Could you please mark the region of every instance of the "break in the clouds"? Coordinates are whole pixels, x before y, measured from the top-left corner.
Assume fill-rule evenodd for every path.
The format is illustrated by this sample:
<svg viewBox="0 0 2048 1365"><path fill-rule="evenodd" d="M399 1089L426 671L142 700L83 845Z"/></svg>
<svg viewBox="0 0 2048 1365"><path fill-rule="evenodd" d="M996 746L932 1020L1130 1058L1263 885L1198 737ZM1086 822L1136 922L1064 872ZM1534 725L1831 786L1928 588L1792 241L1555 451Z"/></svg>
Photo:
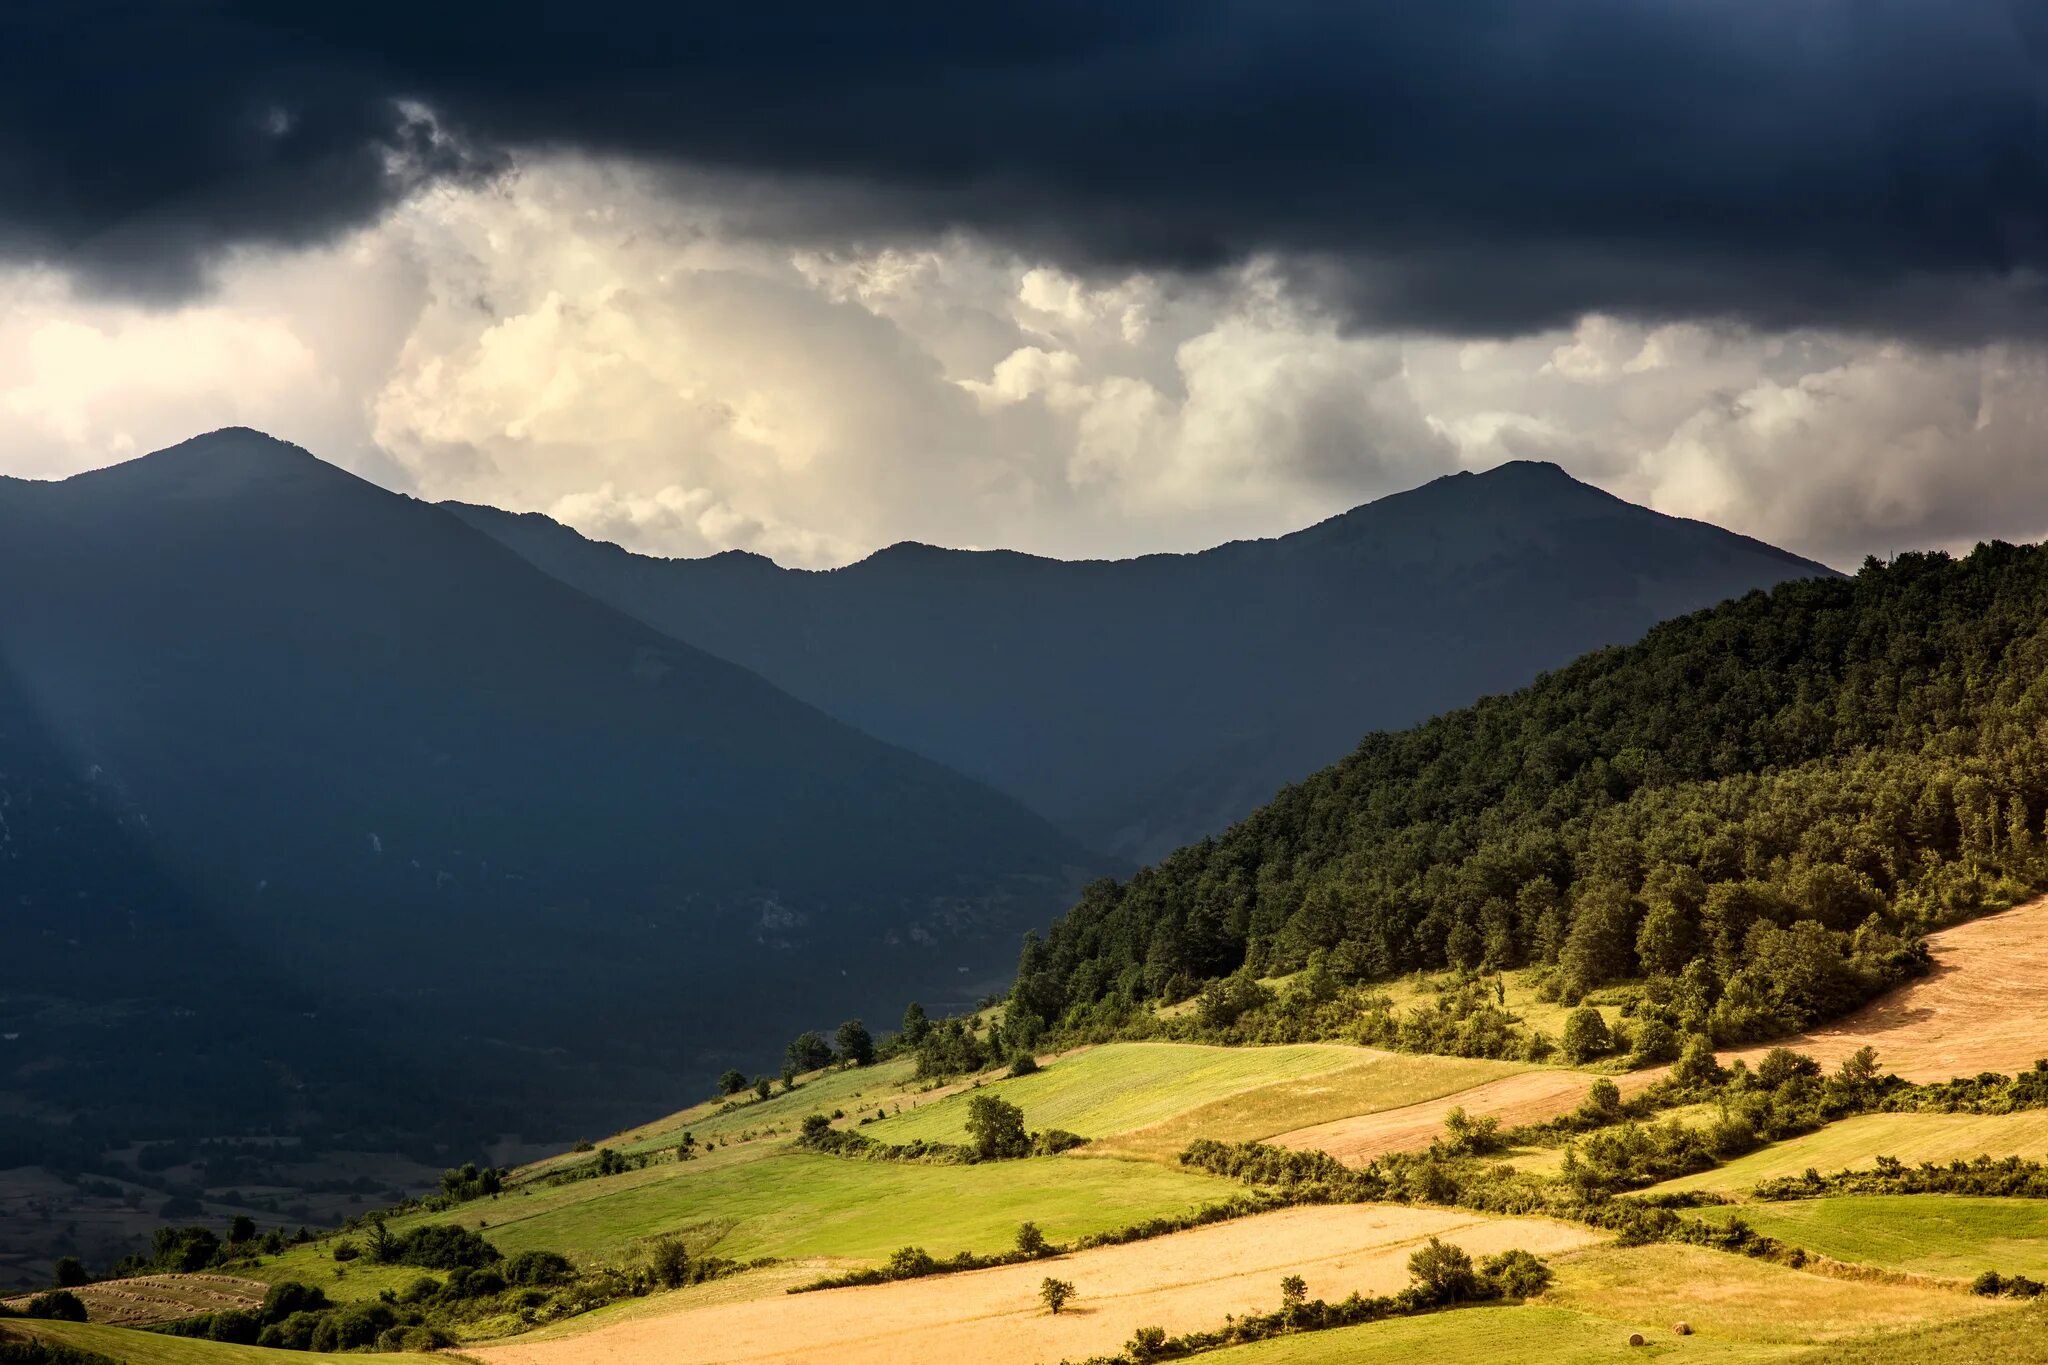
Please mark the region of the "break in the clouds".
<svg viewBox="0 0 2048 1365"><path fill-rule="evenodd" d="M1710 316L1766 329L1830 327L1969 343L2040 330L2048 245L2048 12L2027 0L1460 0L1423 4L1326 4L1303 0L1179 0L715 4L523 0L484 6L224 0L199 5L20 0L0 11L0 252L73 270L83 287L164 295L194 291L228 246L328 243L426 188L488 180L518 156L577 154L746 184L751 231L793 242L905 244L963 231L1082 275L1234 270L1260 258L1309 280L1326 309L1365 329L1492 335L1566 327L1588 312L1651 320Z"/></svg>
<svg viewBox="0 0 2048 1365"><path fill-rule="evenodd" d="M1082 274L964 233L905 248L793 243L750 230L751 203L712 179L686 189L643 168L558 155L476 184L415 195L325 247L240 251L222 263L214 289L174 305L107 296L44 267L0 275L0 473L48 477L98 465L228 423L258 425L409 493L546 511L592 534L660 554L750 549L791 564L834 565L900 539L1114 556L1279 532L1442 473L1537 457L1658 509L1708 518L1845 566L1867 553L2048 531L2048 358L2026 338L1940 348L1827 327L1774 330L1719 320L1642 322L1594 312L1566 326L1484 341L1417 330L1362 330L1266 257L1195 276L1159 271Z"/></svg>

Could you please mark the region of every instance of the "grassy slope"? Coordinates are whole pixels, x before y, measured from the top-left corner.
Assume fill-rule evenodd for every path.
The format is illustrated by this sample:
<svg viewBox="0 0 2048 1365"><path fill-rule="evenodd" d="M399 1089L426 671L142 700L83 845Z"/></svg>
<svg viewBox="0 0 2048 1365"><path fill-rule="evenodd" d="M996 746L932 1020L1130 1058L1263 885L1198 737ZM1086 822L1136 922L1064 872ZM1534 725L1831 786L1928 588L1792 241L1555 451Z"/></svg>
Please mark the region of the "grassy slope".
<svg viewBox="0 0 2048 1365"><path fill-rule="evenodd" d="M1529 1069L1518 1063L1363 1051L1363 1058L1335 1071L1264 1085L1204 1104L1081 1150L1081 1154L1131 1156L1169 1162L1197 1136L1227 1141L1261 1139L1350 1116L1396 1108L1445 1096Z"/></svg>
<svg viewBox="0 0 2048 1365"><path fill-rule="evenodd" d="M1921 1195L1917 1196L1852 1196L1703 1210L1706 1218L1740 1216L1760 1231L1838 1260L1948 1278L1967 1279L1986 1269L2048 1277L2048 1201Z"/></svg>
<svg viewBox="0 0 2048 1365"><path fill-rule="evenodd" d="M1618 1359L1653 1359L1669 1355L1679 1359L1733 1365L1792 1360L1804 1354L1802 1348L1778 1344L1665 1338L1638 1352L1624 1347L1629 1329L1606 1319L1542 1304L1520 1306L1473 1308L1343 1330L1281 1338L1198 1357L1215 1365L1407 1365L1411 1362L1483 1361L1490 1365L1601 1365Z"/></svg>
<svg viewBox="0 0 2048 1365"><path fill-rule="evenodd" d="M932 1166L852 1161L757 1145L724 1151L681 1165L665 1163L624 1175L514 1193L429 1218L394 1221L394 1230L421 1221L456 1221L482 1230L505 1253L549 1248L582 1260L622 1260L655 1233L683 1232L696 1249L735 1259L813 1257L876 1260L911 1242L942 1255L965 1249L988 1252L1010 1246L1019 1222L1033 1221L1058 1241L1212 1203L1241 1191L1237 1183L1141 1163L1044 1159L973 1166ZM266 1280L299 1279L354 1298L410 1282L420 1271L401 1267L347 1269L338 1281L328 1245L296 1248L253 1271Z"/></svg>
<svg viewBox="0 0 2048 1365"><path fill-rule="evenodd" d="M329 1358L307 1353L176 1338L133 1329L87 1324L10 1321L6 1327L25 1331L30 1335L83 1350L95 1351L125 1365L305 1365L309 1362ZM450 1355L409 1353L376 1354L378 1365L430 1365L451 1360Z"/></svg>
<svg viewBox="0 0 2048 1365"><path fill-rule="evenodd" d="M1972 1316L1999 1308L1995 1302L1952 1290L1848 1281L1694 1247L1659 1244L1591 1251L1557 1262L1558 1278L1545 1301L1630 1325L1651 1335L1679 1320L1687 1321L1702 1339L1786 1344L1830 1341L1862 1334Z"/></svg>
<svg viewBox="0 0 2048 1365"><path fill-rule="evenodd" d="M1697 1189L1744 1192L1762 1180L1799 1175L1811 1168L1827 1175L1844 1169L1871 1167L1879 1155L1894 1156L1910 1164L1987 1155L2048 1156L2048 1111L2030 1111L2006 1115L1915 1113L1862 1115L1835 1123L1817 1132L1778 1143L1713 1170L1656 1185L1658 1192Z"/></svg>
<svg viewBox="0 0 2048 1365"><path fill-rule="evenodd" d="M794 1092L773 1094L768 1101L756 1101L750 1091L743 1094L737 1107L726 1113L719 1112L729 1101L722 1099L707 1101L620 1133L602 1143L630 1153L673 1147L686 1130L700 1141L736 1139L740 1133L768 1129L794 1131L808 1113L838 1110L870 1112L880 1104L908 1108L938 1097L926 1094L927 1084L913 1080L914 1062L902 1057L867 1068L821 1071L801 1077ZM584 1157L569 1157L536 1164L541 1169Z"/></svg>
<svg viewBox="0 0 2048 1365"><path fill-rule="evenodd" d="M997 1081L982 1088L1018 1105L1032 1129L1063 1128L1094 1139L1155 1124L1196 1106L1272 1084L1333 1073L1380 1055L1362 1048L1325 1044L1231 1048L1165 1043L1110 1044L1060 1059L1035 1075ZM969 1095L961 1094L862 1130L881 1141L963 1141Z"/></svg>
<svg viewBox="0 0 2048 1365"><path fill-rule="evenodd" d="M1929 1365L2041 1365L2048 1360L2048 1301L1958 1322L1927 1327L1876 1339L1838 1343L1802 1359L1801 1365Z"/></svg>

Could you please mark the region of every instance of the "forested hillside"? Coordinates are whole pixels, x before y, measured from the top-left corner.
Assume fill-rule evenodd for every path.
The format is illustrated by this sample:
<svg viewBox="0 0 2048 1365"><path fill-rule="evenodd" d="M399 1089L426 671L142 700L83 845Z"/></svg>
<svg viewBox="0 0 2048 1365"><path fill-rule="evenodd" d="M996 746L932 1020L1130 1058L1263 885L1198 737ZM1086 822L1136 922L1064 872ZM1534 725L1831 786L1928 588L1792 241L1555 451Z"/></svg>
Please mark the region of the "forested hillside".
<svg viewBox="0 0 2048 1365"><path fill-rule="evenodd" d="M1097 882L1042 942L1027 944L1010 1010L1011 1030L1132 1028L1142 1002L1183 997L1223 974L1273 975L1316 964L1318 984L1382 980L1416 968L1550 966L1549 988L1567 1002L1615 979L1648 978L1651 1011L1724 1042L1776 1033L1837 1013L1921 968L1918 933L2048 885L2041 826L2048 793L2048 549L1993 544L1957 562L1937 553L1869 563L1852 579L1795 582L1662 625L1636 646L1601 651L1531 685L1400 733L1382 733L1219 837L1189 847L1125 882ZM1257 1016L1262 994L1246 980L1239 1002Z"/></svg>

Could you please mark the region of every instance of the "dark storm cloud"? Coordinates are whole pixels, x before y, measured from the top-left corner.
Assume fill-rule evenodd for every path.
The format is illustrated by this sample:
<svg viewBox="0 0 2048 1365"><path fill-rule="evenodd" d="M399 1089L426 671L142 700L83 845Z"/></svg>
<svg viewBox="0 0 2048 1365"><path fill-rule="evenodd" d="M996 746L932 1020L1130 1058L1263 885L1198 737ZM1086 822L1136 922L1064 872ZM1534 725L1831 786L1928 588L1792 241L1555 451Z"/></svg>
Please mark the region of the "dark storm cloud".
<svg viewBox="0 0 2048 1365"><path fill-rule="evenodd" d="M1486 333L1542 326L1596 308L1633 314L1734 315L1767 326L1826 323L1958 338L2042 329L2040 272L2048 267L2048 8L2010 0L1472 0L1339 5L1298 0L1043 0L1036 4L512 3L467 7L368 0L327 6L223 1L151 5L15 2L0 21L0 245L95 270L103 280L175 283L204 250L230 241L306 241L363 221L425 177L484 173L506 149L587 150L804 185L776 228L838 237L969 227L1077 265L1202 268L1274 250L1374 322Z"/></svg>

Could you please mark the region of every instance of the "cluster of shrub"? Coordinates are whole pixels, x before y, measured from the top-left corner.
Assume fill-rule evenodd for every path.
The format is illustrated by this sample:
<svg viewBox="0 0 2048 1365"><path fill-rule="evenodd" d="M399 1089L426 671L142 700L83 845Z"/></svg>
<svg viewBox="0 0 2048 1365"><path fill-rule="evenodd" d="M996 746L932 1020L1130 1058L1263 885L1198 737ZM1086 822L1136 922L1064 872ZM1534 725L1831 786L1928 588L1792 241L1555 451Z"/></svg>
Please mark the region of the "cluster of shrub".
<svg viewBox="0 0 2048 1365"><path fill-rule="evenodd" d="M20 1339L0 1328L0 1365L120 1365L115 1360L98 1353L33 1339ZM0 1309L0 1317L8 1315L4 1309Z"/></svg>
<svg viewBox="0 0 2048 1365"><path fill-rule="evenodd" d="M1719 1223L1683 1217L1667 1202L1619 1198L1475 1157L1451 1153L1441 1142L1422 1152L1386 1154L1360 1169L1348 1168L1325 1153L1292 1151L1254 1142L1230 1144L1200 1138L1179 1155L1186 1166L1237 1179L1263 1190L1278 1204L1394 1203L1454 1206L1497 1215L1543 1215L1580 1222L1614 1232L1621 1243L1680 1242L1798 1264L1806 1258L1801 1250L1760 1234L1737 1217Z"/></svg>
<svg viewBox="0 0 2048 1365"><path fill-rule="evenodd" d="M597 1149L590 1160L559 1168L548 1173L543 1182L551 1186L559 1186L587 1179L607 1177L645 1168L651 1159L646 1153L621 1153L608 1146ZM695 1146L693 1137L690 1145Z"/></svg>
<svg viewBox="0 0 2048 1365"><path fill-rule="evenodd" d="M477 1232L454 1224L426 1224L394 1235L382 1217L373 1217L369 1223L369 1235L362 1246L347 1237L338 1241L330 1253L335 1261L345 1262L365 1257L373 1264L413 1266L430 1269L478 1269L498 1263L503 1254Z"/></svg>
<svg viewBox="0 0 2048 1365"><path fill-rule="evenodd" d="M1553 1278L1549 1266L1526 1250L1514 1249L1487 1258L1476 1266L1464 1250L1433 1237L1409 1258L1410 1286L1394 1295L1367 1298L1355 1293L1337 1304L1307 1298L1307 1286L1300 1276L1290 1275L1281 1281L1281 1304L1274 1312L1229 1319L1222 1328L1171 1336L1158 1326L1138 1328L1119 1355L1093 1357L1084 1365L1148 1365L1283 1335L1348 1327L1465 1305L1540 1295Z"/></svg>
<svg viewBox="0 0 2048 1365"><path fill-rule="evenodd" d="M976 1094L969 1099L966 1125L969 1139L964 1145L917 1140L907 1144L885 1144L855 1130L834 1129L830 1117L818 1112L805 1117L796 1145L821 1153L862 1160L897 1161L931 1164L965 1164L1057 1154L1083 1144L1087 1140L1066 1130L1052 1129L1035 1132L1027 1130L1021 1108L992 1094Z"/></svg>
<svg viewBox="0 0 2048 1365"><path fill-rule="evenodd" d="M1837 1195L1940 1194L2037 1199L2048 1198L2048 1165L2014 1156L1995 1158L1985 1155L1966 1161L1958 1159L1942 1166L1931 1162L1911 1167L1891 1156L1878 1156L1873 1169L1842 1171L1825 1177L1810 1169L1802 1175L1764 1181L1755 1186L1751 1196L1759 1200L1788 1201Z"/></svg>
<svg viewBox="0 0 2048 1365"><path fill-rule="evenodd" d="M152 1328L162 1334L279 1349L327 1352L373 1348L386 1351L436 1348L453 1344L454 1337L424 1325L423 1315L402 1313L393 1303L377 1300L337 1306L318 1288L291 1281L273 1284L258 1310L220 1310Z"/></svg>
<svg viewBox="0 0 2048 1365"><path fill-rule="evenodd" d="M1024 1263L1066 1254L1071 1248L1049 1242L1035 1223L1020 1224L1013 1249L987 1255L964 1251L942 1261L914 1244L897 1249L884 1264L822 1278L785 1291L792 1294L827 1289L880 1284L935 1275Z"/></svg>
<svg viewBox="0 0 2048 1365"><path fill-rule="evenodd" d="M86 1306L79 1297L68 1289L55 1289L34 1295L19 1311L0 1302L0 1318L15 1317L56 1321L85 1322L88 1316Z"/></svg>
<svg viewBox="0 0 2048 1365"><path fill-rule="evenodd" d="M1970 1287L1973 1293L1989 1297L2001 1296L2028 1299L2039 1298L2048 1287L2026 1275L2005 1276L1995 1271L1986 1270L1974 1278Z"/></svg>
<svg viewBox="0 0 2048 1365"><path fill-rule="evenodd" d="M1503 1134L1505 1142L1545 1144L1572 1137L1561 1175L1584 1194L1615 1193L1711 1168L1767 1144L1812 1131L1846 1117L1867 1112L2005 1112L2048 1106L2048 1061L2010 1078L1994 1075L1921 1086L1879 1072L1876 1054L1866 1046L1827 1074L1810 1058L1780 1047L1768 1051L1752 1069L1740 1060L1721 1068L1704 1037L1690 1039L1668 1077L1626 1102L1611 1081L1596 1081L1583 1105L1560 1119ZM1705 1124L1648 1121L1661 1109L1704 1102L1718 1104L1719 1115ZM1923 1177L1932 1185L1952 1177L1946 1173L1899 1176L1904 1183ZM1980 1177L1988 1181L2024 1178L2016 1171ZM1884 1178L1866 1175L1875 1188Z"/></svg>

